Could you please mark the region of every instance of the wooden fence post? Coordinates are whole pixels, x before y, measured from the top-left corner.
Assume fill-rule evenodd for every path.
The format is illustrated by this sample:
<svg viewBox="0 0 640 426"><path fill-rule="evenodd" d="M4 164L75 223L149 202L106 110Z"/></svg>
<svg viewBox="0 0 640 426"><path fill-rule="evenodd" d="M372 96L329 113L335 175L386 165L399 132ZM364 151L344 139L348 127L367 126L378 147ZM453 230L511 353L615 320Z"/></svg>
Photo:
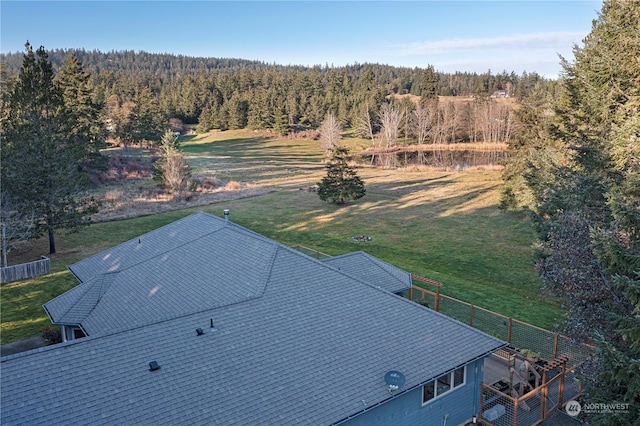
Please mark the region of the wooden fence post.
<svg viewBox="0 0 640 426"><path fill-rule="evenodd" d="M560 379L559 389L558 402L559 407L562 407L563 401L564 386L566 371L566 362L562 364L562 371Z"/></svg>
<svg viewBox="0 0 640 426"><path fill-rule="evenodd" d="M436 288L435 305L435 311L439 312L439 308L440 292L440 286L437 286Z"/></svg>
<svg viewBox="0 0 640 426"><path fill-rule="evenodd" d="M507 342L510 344L511 344L512 325L512 319L510 316L508 319Z"/></svg>
<svg viewBox="0 0 640 426"><path fill-rule="evenodd" d="M473 315L474 305L472 304L470 304L470 310L469 325L472 326L473 322Z"/></svg>
<svg viewBox="0 0 640 426"><path fill-rule="evenodd" d="M547 407L548 388L547 377L547 371L543 369L542 382L542 386L540 400L541 398L541 404L540 408L541 410L540 419L544 420L546 419Z"/></svg>

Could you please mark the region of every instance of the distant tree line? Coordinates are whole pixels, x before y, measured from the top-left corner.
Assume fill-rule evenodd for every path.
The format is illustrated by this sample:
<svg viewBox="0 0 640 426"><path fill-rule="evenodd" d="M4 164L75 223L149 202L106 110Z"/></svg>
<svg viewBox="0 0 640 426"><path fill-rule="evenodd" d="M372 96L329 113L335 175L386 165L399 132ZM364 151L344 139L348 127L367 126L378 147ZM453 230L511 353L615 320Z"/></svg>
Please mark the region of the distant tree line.
<svg viewBox="0 0 640 426"><path fill-rule="evenodd" d="M412 94L424 99L433 99L440 95L474 96L487 98L497 91L524 100L537 90L553 93L558 83L533 73L517 74L513 72L491 73L446 73L436 72L433 67L411 68L374 64L356 64L342 67L324 66L283 66L238 59L188 57L180 55L125 51L107 52L57 49L48 52L54 71L61 66L72 52L88 73L93 102L103 107L103 117L109 128L124 144L153 137L158 141L165 130L156 124L171 120L177 130L182 123L198 124L198 130L251 128L272 130L283 135L298 129L317 128L331 111L343 126L355 127L363 116L378 112L390 95ZM9 83L17 74L22 62L21 53L0 54L4 74ZM134 130L132 120L145 121L146 125Z"/></svg>

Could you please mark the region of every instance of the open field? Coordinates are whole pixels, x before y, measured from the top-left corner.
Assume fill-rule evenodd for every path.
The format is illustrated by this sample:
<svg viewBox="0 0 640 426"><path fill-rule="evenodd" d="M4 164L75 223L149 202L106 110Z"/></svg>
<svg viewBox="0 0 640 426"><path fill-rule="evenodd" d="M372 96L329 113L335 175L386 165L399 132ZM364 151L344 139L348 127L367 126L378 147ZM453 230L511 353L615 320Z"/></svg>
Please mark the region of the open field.
<svg viewBox="0 0 640 426"><path fill-rule="evenodd" d="M58 234L59 253L52 257L53 275L2 286L2 344L37 335L48 321L40 305L76 284L65 266L85 257L199 210L222 216L223 209L230 209L232 221L288 245L300 244L333 255L362 250L406 270L443 283L442 293L550 329L561 320L561 312L557 302L540 294L538 277L531 263L531 246L535 237L525 217L498 209L500 175L498 171L471 170L459 172L412 169L389 170L362 167L357 170L367 186L367 195L356 202L341 207L319 201L316 192L306 191L323 176L322 154L317 141L265 138L247 131L235 131L185 138L182 145L195 172L272 188L271 192L254 197L232 200L124 220L98 223L71 235ZM39 239L30 246L29 256L46 254L47 242ZM353 242L351 236L368 235L373 240L366 243ZM363 146L366 141L347 138L346 144ZM309 288L309 297L313 297L313 288Z"/></svg>

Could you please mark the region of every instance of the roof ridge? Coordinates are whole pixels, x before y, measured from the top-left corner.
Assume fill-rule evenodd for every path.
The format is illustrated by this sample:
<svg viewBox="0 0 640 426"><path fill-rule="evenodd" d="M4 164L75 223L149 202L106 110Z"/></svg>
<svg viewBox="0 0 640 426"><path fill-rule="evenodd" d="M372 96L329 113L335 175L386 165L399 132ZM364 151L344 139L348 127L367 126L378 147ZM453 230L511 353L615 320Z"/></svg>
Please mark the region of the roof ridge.
<svg viewBox="0 0 640 426"><path fill-rule="evenodd" d="M204 215L221 221L225 220L219 217L203 211L199 211L187 215L175 221L170 222L164 225L149 231L136 237L127 240L110 248L111 251L130 243L131 241L140 240L147 235L151 234L168 227L173 226L177 223L191 219L195 216ZM73 270L72 267L77 264L81 263L100 255L103 251L97 253L71 265L67 266L67 268L80 282L79 278ZM212 231L213 233L219 229ZM209 235L210 234L206 234L202 236Z"/></svg>
<svg viewBox="0 0 640 426"><path fill-rule="evenodd" d="M395 279L401 279L395 274L401 272L399 271L405 272L411 276L411 273L407 272L376 257L366 252L362 251L368 260L376 264L388 274Z"/></svg>
<svg viewBox="0 0 640 426"><path fill-rule="evenodd" d="M194 242L200 240L213 234L221 231L226 228L221 227L198 237L158 253L153 256L144 259L136 263L134 263L116 271L106 272L100 275L111 274L115 274L126 271L134 267L136 267L151 260L166 254L174 250L178 249Z"/></svg>
<svg viewBox="0 0 640 426"><path fill-rule="evenodd" d="M89 291L90 291L94 284L93 281L95 281L97 277L95 277L87 281L83 282L76 286L48 301L41 305L43 308L49 317L49 318L54 325L60 323L54 319L51 313L47 307L47 304L53 302L67 294L75 289L79 289L81 293L75 300L60 316L61 319L68 314Z"/></svg>
<svg viewBox="0 0 640 426"><path fill-rule="evenodd" d="M270 282L274 267L277 255L280 249L285 246L275 241L275 251L274 249L269 262L269 267L267 272L265 276L264 284L261 291L257 297L257 298L261 298L264 294Z"/></svg>
<svg viewBox="0 0 640 426"><path fill-rule="evenodd" d="M379 267L382 272L388 276L394 281L403 282L403 278L400 276L405 274L411 283L411 273L407 272L376 257L362 250L352 252L320 260L328 266L335 268L342 272L341 268L333 265L333 261L354 256L362 256L367 261ZM353 276L347 273L351 277L360 280L373 287L377 288L379 287L356 276Z"/></svg>
<svg viewBox="0 0 640 426"><path fill-rule="evenodd" d="M64 318L68 315L81 303L87 298L89 298L92 306L88 313L83 316L86 317L98 304L106 292L113 282L117 273L118 272L107 272L97 276L83 284L87 284L87 290L79 297L75 301L60 317L57 323L62 323ZM78 326L82 323L78 322ZM91 293L96 293L95 296ZM91 300L95 298L95 301Z"/></svg>

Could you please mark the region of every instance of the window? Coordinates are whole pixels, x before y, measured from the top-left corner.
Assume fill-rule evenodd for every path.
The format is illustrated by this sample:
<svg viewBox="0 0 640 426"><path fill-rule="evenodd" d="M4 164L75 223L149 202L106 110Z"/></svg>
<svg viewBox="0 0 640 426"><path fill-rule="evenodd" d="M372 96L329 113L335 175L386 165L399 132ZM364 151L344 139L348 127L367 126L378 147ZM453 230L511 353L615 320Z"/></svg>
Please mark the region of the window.
<svg viewBox="0 0 640 426"><path fill-rule="evenodd" d="M434 380L429 382L423 386L423 405L465 384L466 366L459 368L448 374L441 376Z"/></svg>
<svg viewBox="0 0 640 426"><path fill-rule="evenodd" d="M82 330L83 329L77 328L79 327L75 327L72 329L73 333L73 338L74 340L80 338L86 337L86 336Z"/></svg>

